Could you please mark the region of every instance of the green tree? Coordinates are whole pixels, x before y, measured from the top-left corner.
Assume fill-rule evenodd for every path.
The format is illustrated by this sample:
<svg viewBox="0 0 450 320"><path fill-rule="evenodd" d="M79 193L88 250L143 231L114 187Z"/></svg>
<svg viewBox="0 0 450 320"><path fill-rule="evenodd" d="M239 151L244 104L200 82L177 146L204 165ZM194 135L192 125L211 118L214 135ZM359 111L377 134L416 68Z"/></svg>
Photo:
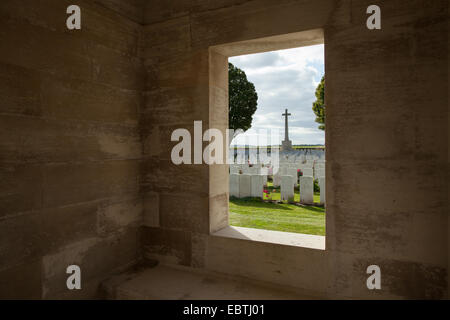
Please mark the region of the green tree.
<svg viewBox="0 0 450 320"><path fill-rule="evenodd" d="M316 97L316 101L313 104L313 105L312 109L316 116L316 117L315 121L320 124L318 128L322 130L325 130L325 111L324 96L325 80L325 76L323 76L320 83L319 84L316 89L315 93Z"/></svg>
<svg viewBox="0 0 450 320"><path fill-rule="evenodd" d="M244 71L234 66L233 64L229 63L229 128L234 130L241 129L245 132L251 127L253 116L256 111L258 97L253 83L249 82ZM236 135L240 132L235 132L230 138L230 142Z"/></svg>

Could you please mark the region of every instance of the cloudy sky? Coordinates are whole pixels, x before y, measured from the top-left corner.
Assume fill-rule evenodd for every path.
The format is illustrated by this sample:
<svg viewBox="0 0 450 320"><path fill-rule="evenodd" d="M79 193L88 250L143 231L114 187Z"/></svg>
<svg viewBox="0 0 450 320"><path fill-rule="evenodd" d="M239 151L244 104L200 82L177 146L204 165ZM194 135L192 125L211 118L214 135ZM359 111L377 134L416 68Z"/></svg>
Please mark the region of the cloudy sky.
<svg viewBox="0 0 450 320"><path fill-rule="evenodd" d="M315 89L324 74L324 45L311 46L228 58L231 63L245 71L248 79L255 85L258 96L258 106L253 118L252 128L245 133L238 136L233 140L233 144L245 144L245 140L257 136L260 129L277 129L281 130L280 142L284 137L284 118L282 114L287 107L292 115L289 119L289 137L293 144L324 144L324 131L317 129L318 125L315 121L315 116L312 110L312 104L315 100Z"/></svg>

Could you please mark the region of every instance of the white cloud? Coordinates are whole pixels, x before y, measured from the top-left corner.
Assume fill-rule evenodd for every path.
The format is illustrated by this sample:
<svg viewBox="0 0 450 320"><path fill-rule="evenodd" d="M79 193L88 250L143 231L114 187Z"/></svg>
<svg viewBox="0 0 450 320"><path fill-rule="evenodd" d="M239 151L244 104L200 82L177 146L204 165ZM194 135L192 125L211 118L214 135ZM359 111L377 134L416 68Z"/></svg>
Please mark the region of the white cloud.
<svg viewBox="0 0 450 320"><path fill-rule="evenodd" d="M289 136L294 144L324 144L324 131L317 129L318 125L315 121L315 116L312 110L312 104L315 100L315 90L324 72L324 45L313 46L263 53L229 58L231 63L245 71L249 81L254 83L258 96L258 108L254 116L252 128L239 137L239 142L248 137L258 135L258 131L264 129L278 129L284 132L284 119L281 115L287 107L292 115L289 119ZM281 134L280 141L285 136ZM241 144L236 140L232 142Z"/></svg>

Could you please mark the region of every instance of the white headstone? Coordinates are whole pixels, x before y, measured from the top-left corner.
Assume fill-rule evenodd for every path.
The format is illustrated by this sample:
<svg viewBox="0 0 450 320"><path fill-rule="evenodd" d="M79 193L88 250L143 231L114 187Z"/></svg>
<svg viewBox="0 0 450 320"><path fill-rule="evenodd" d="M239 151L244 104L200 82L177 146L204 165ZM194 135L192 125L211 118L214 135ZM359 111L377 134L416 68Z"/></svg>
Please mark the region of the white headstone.
<svg viewBox="0 0 450 320"><path fill-rule="evenodd" d="M303 176L312 177L313 177L313 169L311 168L303 168L302 170L301 168L303 175Z"/></svg>
<svg viewBox="0 0 450 320"><path fill-rule="evenodd" d="M314 171L314 177L320 179L320 178L324 178L325 176L325 168L315 168Z"/></svg>
<svg viewBox="0 0 450 320"><path fill-rule="evenodd" d="M239 175L239 198L251 197L251 175L246 174L243 174Z"/></svg>
<svg viewBox="0 0 450 320"><path fill-rule="evenodd" d="M267 166L260 168L260 173L263 177L263 185L266 186L267 184L268 179L269 169Z"/></svg>
<svg viewBox="0 0 450 320"><path fill-rule="evenodd" d="M289 175L293 177L294 181L294 186L297 187L298 185L298 180L297 176L298 177L297 169L296 167L292 167L287 169L286 175Z"/></svg>
<svg viewBox="0 0 450 320"><path fill-rule="evenodd" d="M304 163L306 164L302 164L298 167L303 170L304 169L311 169L314 167L310 164L308 164Z"/></svg>
<svg viewBox="0 0 450 320"><path fill-rule="evenodd" d="M281 175L281 200L293 201L294 199L294 178L291 176L287 175L283 175L282 177Z"/></svg>
<svg viewBox="0 0 450 320"><path fill-rule="evenodd" d="M312 176L301 176L300 179L300 202L303 204L313 204L314 202L313 194L314 194L314 181Z"/></svg>
<svg viewBox="0 0 450 320"><path fill-rule="evenodd" d="M253 175L255 174L259 174L260 172L260 167L258 165L254 165L250 167L249 168L249 173Z"/></svg>
<svg viewBox="0 0 450 320"><path fill-rule="evenodd" d="M229 182L230 184L230 188L229 192L230 196L239 197L239 179L240 175L238 174L230 174Z"/></svg>
<svg viewBox="0 0 450 320"><path fill-rule="evenodd" d="M273 175L273 186L275 187L279 187L281 184L281 176L286 174L286 168L285 166L281 166L277 169L279 170Z"/></svg>
<svg viewBox="0 0 450 320"><path fill-rule="evenodd" d="M274 174L273 177L273 186L275 187L279 187L281 183L281 176L278 172L277 174Z"/></svg>
<svg viewBox="0 0 450 320"><path fill-rule="evenodd" d="M251 178L251 196L254 197L263 198L263 176L261 175L252 175Z"/></svg>
<svg viewBox="0 0 450 320"><path fill-rule="evenodd" d="M268 176L266 175L262 175L263 177L263 185L266 186L267 186L268 180Z"/></svg>
<svg viewBox="0 0 450 320"><path fill-rule="evenodd" d="M326 192L325 181L325 177L321 177L323 178L319 178L320 196L320 204L325 204L325 196Z"/></svg>
<svg viewBox="0 0 450 320"><path fill-rule="evenodd" d="M239 174L239 171L240 169L239 165L233 164L231 164L230 167L230 174Z"/></svg>

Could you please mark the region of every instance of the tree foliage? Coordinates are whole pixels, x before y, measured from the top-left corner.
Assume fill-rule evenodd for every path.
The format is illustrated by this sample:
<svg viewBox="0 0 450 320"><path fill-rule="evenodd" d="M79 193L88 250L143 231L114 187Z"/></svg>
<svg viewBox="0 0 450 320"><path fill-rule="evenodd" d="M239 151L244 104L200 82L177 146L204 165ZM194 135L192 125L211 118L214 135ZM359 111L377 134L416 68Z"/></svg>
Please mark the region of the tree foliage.
<svg viewBox="0 0 450 320"><path fill-rule="evenodd" d="M313 105L312 109L316 116L316 117L315 121L320 124L318 128L322 130L325 130L325 111L324 96L325 80L325 76L323 76L320 83L319 84L316 89L315 93L316 97L316 101L313 104Z"/></svg>
<svg viewBox="0 0 450 320"><path fill-rule="evenodd" d="M245 72L242 70L229 63L229 128L234 130L241 129L246 132L251 127L253 116L256 111L258 98L254 84L248 81Z"/></svg>

